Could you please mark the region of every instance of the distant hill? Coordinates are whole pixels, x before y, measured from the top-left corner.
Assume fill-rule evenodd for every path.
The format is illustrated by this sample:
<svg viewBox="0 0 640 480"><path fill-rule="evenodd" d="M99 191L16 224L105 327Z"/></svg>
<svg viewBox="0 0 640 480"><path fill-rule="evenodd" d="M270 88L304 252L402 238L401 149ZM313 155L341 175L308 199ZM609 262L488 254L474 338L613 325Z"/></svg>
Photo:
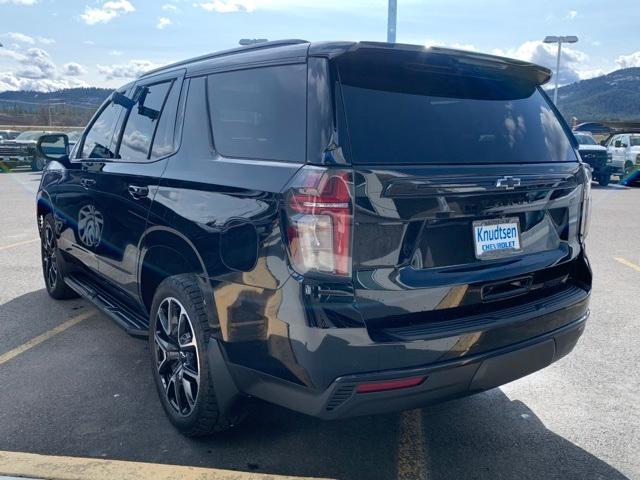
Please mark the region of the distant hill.
<svg viewBox="0 0 640 480"><path fill-rule="evenodd" d="M560 110L569 123L574 115L579 122L590 121L640 121L640 68L625 68L606 75L570 84L559 89L559 98ZM51 117L51 124L61 126L81 126L86 124L97 108L112 91L108 88L74 88L52 92L12 91L0 92L0 125L48 125Z"/></svg>
<svg viewBox="0 0 640 480"><path fill-rule="evenodd" d="M640 68L635 67L618 70L606 75L574 83L560 88L558 92L560 109L565 118L570 122L571 118L575 116L579 122L590 121L640 121Z"/></svg>
<svg viewBox="0 0 640 480"><path fill-rule="evenodd" d="M50 92L20 91L10 91L0 92L0 125L41 125L64 126L85 126L95 111L113 90L98 88L73 88Z"/></svg>

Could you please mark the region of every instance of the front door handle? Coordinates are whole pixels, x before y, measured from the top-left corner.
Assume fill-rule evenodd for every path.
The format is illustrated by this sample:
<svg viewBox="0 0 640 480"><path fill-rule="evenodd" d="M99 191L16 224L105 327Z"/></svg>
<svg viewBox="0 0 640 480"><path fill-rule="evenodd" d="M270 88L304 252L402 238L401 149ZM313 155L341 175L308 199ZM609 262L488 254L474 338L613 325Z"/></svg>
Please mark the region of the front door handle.
<svg viewBox="0 0 640 480"><path fill-rule="evenodd" d="M82 178L80 181L81 186L86 189L87 189L92 186L95 185L96 181L93 179L86 178Z"/></svg>
<svg viewBox="0 0 640 480"><path fill-rule="evenodd" d="M148 187L144 186L130 185L128 187L128 191L131 196L135 199L138 199L142 198L147 197L149 191Z"/></svg>

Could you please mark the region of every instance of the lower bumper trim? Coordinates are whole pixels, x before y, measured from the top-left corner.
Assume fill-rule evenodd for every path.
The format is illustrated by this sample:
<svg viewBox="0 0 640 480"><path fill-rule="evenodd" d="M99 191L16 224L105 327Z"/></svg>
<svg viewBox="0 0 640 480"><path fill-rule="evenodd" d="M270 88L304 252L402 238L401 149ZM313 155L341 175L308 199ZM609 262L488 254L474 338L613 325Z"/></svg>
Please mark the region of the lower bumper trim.
<svg viewBox="0 0 640 480"><path fill-rule="evenodd" d="M325 419L332 419L413 409L494 388L527 375L548 366L571 351L582 334L588 317L588 313L581 318L547 334L494 351L446 362L415 368L344 376L336 379L325 391L314 391L245 367L233 364L229 366L239 388L242 392L302 413ZM425 376L425 380L417 385L396 390L362 393L357 393L357 386L360 384Z"/></svg>

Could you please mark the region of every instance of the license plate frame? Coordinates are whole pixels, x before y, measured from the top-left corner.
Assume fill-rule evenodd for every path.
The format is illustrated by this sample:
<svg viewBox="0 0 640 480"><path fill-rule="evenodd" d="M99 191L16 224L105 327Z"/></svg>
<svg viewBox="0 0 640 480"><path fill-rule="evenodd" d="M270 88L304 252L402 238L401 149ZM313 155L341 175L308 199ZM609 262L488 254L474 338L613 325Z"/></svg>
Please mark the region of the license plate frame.
<svg viewBox="0 0 640 480"><path fill-rule="evenodd" d="M504 218L500 218L472 221L472 231L474 251L475 257L479 260L497 259L520 254L522 249L520 221L518 217L508 217ZM502 234L499 229L492 232L488 232L487 235L491 233L498 237L505 237L479 242L478 239L485 235L483 231L479 236L477 229L479 227L497 227L499 226L505 228ZM495 248L503 243L508 243L513 246ZM516 236L513 235L513 227L515 224ZM484 244L489 246L484 249Z"/></svg>

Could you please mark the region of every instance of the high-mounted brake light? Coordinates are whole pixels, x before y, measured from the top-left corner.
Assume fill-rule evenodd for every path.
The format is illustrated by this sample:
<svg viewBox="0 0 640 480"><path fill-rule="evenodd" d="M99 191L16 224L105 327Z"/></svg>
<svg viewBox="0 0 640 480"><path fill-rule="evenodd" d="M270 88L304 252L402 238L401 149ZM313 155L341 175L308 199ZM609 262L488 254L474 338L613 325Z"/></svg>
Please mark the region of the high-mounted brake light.
<svg viewBox="0 0 640 480"><path fill-rule="evenodd" d="M286 216L287 226L286 231L289 255L294 268L299 273L315 272L346 276L351 276L351 249L353 212L351 171L340 169L331 169L307 166L301 169L294 179L286 199Z"/></svg>

